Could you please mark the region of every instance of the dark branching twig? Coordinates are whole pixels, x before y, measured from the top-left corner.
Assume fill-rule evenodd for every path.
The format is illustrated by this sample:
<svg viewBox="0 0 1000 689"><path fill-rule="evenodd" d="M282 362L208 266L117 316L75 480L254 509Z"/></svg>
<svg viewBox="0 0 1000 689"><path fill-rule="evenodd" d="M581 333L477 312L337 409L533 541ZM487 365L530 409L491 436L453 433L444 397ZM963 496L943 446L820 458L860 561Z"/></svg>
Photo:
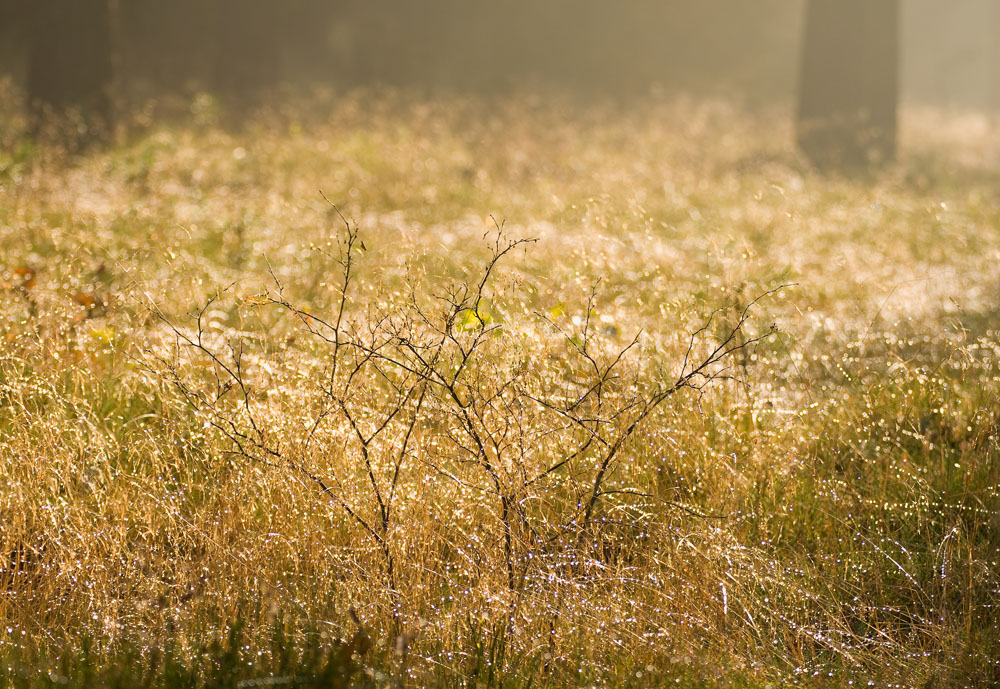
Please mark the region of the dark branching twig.
<svg viewBox="0 0 1000 689"><path fill-rule="evenodd" d="M268 263L274 289L246 302L253 306L271 306L291 315L303 330L326 350L325 365L313 382L316 406L298 441L282 445L255 399L255 341L242 334L220 344L219 336L209 335L205 319L218 294L194 314L191 327L180 327L153 304L152 313L167 325L176 345L172 354L154 355L145 363L231 443L233 455L272 467L285 467L309 481L356 523L381 553L384 574L398 614L400 580L393 537L403 485L411 466L422 467L485 500L499 530L503 562L498 564L511 595L511 621L530 570L547 547L573 533L578 551L592 538L602 498L612 495L656 497L608 483L628 442L659 407L682 390L704 391L711 383L727 378L730 358L753 347L775 332L774 326L750 337L746 332L751 314L760 301L786 287L771 288L742 307L720 337L708 344L708 332L724 310L717 310L690 336L677 373L671 377L643 375L633 362L641 353L642 331L611 352L593 324L598 296L596 284L588 297L581 333L571 333L550 317L538 315L565 344L563 380L540 377L529 362L531 354L495 337L505 326L495 312L493 281L503 260L535 239L509 239L495 218L486 260L472 278L450 285L423 304L415 278L410 278L404 295L390 306L356 305L352 298L359 252L365 249L357 226L323 195L343 225L337 251L329 255L337 268L337 297L328 314L316 314L296 305ZM183 349L205 358L212 372L210 389L204 389L182 370ZM357 461L332 465L322 473L309 467L305 454L325 449L342 453L344 446ZM354 466L362 480L347 491L337 473ZM662 498L660 502L702 519L721 518Z"/></svg>

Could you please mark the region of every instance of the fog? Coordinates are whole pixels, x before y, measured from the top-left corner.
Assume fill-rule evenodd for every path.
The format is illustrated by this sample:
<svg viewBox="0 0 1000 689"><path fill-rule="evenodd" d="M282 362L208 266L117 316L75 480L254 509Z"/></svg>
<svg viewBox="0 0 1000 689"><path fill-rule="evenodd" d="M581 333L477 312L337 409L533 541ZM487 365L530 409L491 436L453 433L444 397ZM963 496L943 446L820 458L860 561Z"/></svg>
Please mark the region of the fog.
<svg viewBox="0 0 1000 689"><path fill-rule="evenodd" d="M950 2L931 0L904 0L903 5L901 68L904 100L912 103L991 109L1000 108L1000 45L997 41L997 32L1000 27L1000 5L993 0L957 0Z"/></svg>
<svg viewBox="0 0 1000 689"><path fill-rule="evenodd" d="M112 4L120 97L137 101L169 93L226 87L246 90L279 82L352 86L378 83L486 91L528 84L587 93L643 93L653 86L672 92L730 95L752 102L792 99L798 82L805 0L706 0L696 3L673 0L628 0L614 3L595 0L549 0L543 3L515 0L499 3L435 0L416 3L384 0L261 2L119 0ZM1000 7L991 0L901 0L901 95L904 102L993 109L1000 105L1000 49L993 38L1000 23ZM25 81L29 34L25 17L31 2L7 0L0 4L0 70L20 84ZM227 62L228 77L219 79L220 62Z"/></svg>
<svg viewBox="0 0 1000 689"><path fill-rule="evenodd" d="M52 0L6 0L0 7L0 64L38 124L50 115L76 111L84 115L87 141L102 139L140 106L189 103L195 94L212 93L234 113L252 113L252 105L287 104L289 93L388 86L428 93L449 92L502 95L515 92L613 101L622 104L652 94L666 100L722 98L744 108L791 107L796 116L797 145L817 167L865 167L895 158L900 104L992 111L1000 104L997 82L1000 51L991 39L1000 23L1000 10L991 0L959 0L945 4L931 0L706 0L696 3L673 0L567 0L487 2L371 0L260 2L178 0L169 4L151 0L91 0L69 4Z"/></svg>
<svg viewBox="0 0 1000 689"><path fill-rule="evenodd" d="M633 689L637 687L1000 687L1000 46L1000 0L0 0L0 689L120 687L504 687Z"/></svg>

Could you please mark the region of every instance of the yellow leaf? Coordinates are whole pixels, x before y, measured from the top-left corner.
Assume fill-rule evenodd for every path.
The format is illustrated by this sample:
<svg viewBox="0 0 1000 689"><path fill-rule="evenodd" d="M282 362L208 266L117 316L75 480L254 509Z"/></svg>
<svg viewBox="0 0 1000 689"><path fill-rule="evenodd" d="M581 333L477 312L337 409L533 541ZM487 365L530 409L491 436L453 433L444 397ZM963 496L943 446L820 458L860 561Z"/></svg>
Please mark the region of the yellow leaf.
<svg viewBox="0 0 1000 689"><path fill-rule="evenodd" d="M107 328L98 329L94 328L90 329L90 336L96 341L104 345L110 346L113 343L115 332L112 327L105 327Z"/></svg>

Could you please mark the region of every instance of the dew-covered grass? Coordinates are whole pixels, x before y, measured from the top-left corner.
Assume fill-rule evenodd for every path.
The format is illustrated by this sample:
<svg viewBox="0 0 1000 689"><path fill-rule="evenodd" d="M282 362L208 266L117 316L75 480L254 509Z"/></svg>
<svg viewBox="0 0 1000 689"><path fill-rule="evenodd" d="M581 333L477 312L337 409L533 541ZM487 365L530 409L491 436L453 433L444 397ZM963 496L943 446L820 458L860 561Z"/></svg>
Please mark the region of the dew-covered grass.
<svg viewBox="0 0 1000 689"><path fill-rule="evenodd" d="M374 686L987 687L1000 682L1000 341L1000 139L996 126L977 116L906 110L901 162L861 180L819 175L793 153L787 111L749 113L727 103L659 102L596 105L530 95L488 98L359 91L255 113L233 126L209 97L196 98L189 116L139 128L113 146L71 158L24 137L15 113L1 115L0 189L0 679L13 686ZM667 391L730 336L731 351L685 385Z"/></svg>

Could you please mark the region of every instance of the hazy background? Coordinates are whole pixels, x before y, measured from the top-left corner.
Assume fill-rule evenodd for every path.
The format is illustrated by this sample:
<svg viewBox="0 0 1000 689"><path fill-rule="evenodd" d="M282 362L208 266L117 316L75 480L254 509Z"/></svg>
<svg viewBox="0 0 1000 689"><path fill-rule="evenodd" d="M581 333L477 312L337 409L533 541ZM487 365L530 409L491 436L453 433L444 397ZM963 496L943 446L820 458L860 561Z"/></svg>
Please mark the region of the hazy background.
<svg viewBox="0 0 1000 689"><path fill-rule="evenodd" d="M117 96L130 104L166 94L211 90L239 92L279 83L326 84L338 87L378 84L497 91L513 85L617 95L647 92L654 83L669 93L728 95L753 103L791 100L796 89L805 1L801 0L625 0L507 0L493 3L476 0L363 0L270 2L118 0ZM902 102L993 109L1000 107L1000 47L995 39L1000 29L1000 4L991 0L902 0L901 72ZM0 1L0 71L24 82L26 37L13 20L21 1Z"/></svg>

